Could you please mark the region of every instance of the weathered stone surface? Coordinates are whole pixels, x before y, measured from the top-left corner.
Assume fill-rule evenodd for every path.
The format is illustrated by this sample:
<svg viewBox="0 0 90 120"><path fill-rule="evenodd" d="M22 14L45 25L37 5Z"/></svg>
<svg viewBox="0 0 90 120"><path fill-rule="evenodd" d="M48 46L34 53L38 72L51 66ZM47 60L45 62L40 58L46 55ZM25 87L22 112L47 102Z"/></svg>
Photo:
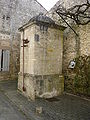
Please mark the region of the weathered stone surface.
<svg viewBox="0 0 90 120"><path fill-rule="evenodd" d="M23 48L20 49L20 73L18 83L18 88L29 97L30 97L35 100L35 96L44 97L51 97L59 95L63 92L64 88L64 81L62 75L62 65L63 47L63 30L66 29L62 26L59 26L53 23L54 22L47 23L46 20L43 24L42 22L42 19L40 19L41 21L34 23L31 22L20 28L21 32L21 47L23 44L23 40L22 42L23 37L23 33L24 35L24 39L28 38L29 42L27 47L24 47L24 60L23 57ZM26 89L26 93L22 91L23 85L23 75L24 77L24 83ZM38 42L35 38L35 34L39 36ZM46 30L40 28L43 27L43 28L48 27L48 29ZM24 72L26 75L24 76L23 73L23 66L24 68ZM51 21L52 20L46 17L48 19ZM24 34L23 32L23 27L24 28ZM42 18L42 16L40 17ZM35 22L34 20L33 22ZM39 22L39 26L38 24ZM24 65L23 63L24 61ZM36 18L35 19L36 21Z"/></svg>
<svg viewBox="0 0 90 120"><path fill-rule="evenodd" d="M65 30L64 35L64 54L63 58L64 56L63 60L64 58L63 65L63 70L67 69L70 61L74 59L76 57L80 55L86 55L90 56L90 39L89 41L90 35L90 24L87 24L87 25L76 27L72 27L75 29L79 36L76 36L73 32L73 31L68 28Z"/></svg>
<svg viewBox="0 0 90 120"><path fill-rule="evenodd" d="M23 80L22 82L23 74L21 73L19 73L18 88L25 96L33 100L35 100L36 97L47 98L51 98L62 94L64 90L64 77L60 75L56 74L57 75L52 74L54 75L46 75L40 76L42 75L36 75L24 74L24 78L25 82L24 80L24 85L26 89L25 93L22 88L23 86Z"/></svg>
<svg viewBox="0 0 90 120"><path fill-rule="evenodd" d="M87 86L86 82L87 81L82 79L80 82L79 78L76 78L75 75L74 71L72 70L71 72L68 67L68 66L71 60L75 59L76 57L85 55L90 56L90 38L89 40L90 36L90 24L87 24L87 25L76 27L72 27L75 29L79 36L75 36L75 34L69 29L68 31L68 28L65 32L64 41L64 54L63 58L64 56L63 60L64 58L63 65L63 72L65 76L67 76L66 80L65 81L66 89L64 89L68 92L71 92L75 94L79 94L88 95L89 97L90 93L90 89L89 82L87 79L88 83L88 87L89 88L84 87ZM74 73L74 77L73 75ZM76 83L75 82L76 79ZM88 92L87 90L88 89Z"/></svg>
<svg viewBox="0 0 90 120"><path fill-rule="evenodd" d="M27 120L27 119L23 113L19 111L19 109L13 104L12 103L10 100L9 98L8 100L8 98L4 93L0 91L0 104L1 102L0 107L0 113L1 111L0 119L2 120L6 120L4 119L9 120L11 119L16 120Z"/></svg>
<svg viewBox="0 0 90 120"><path fill-rule="evenodd" d="M26 47L24 48L25 54L24 58L25 66L25 73L29 72L28 71L32 74L41 75L55 74L59 73L57 74L62 74L62 60L63 44L63 31L61 30L56 29L52 28L48 28L48 32L44 33L43 32L42 30L41 32L39 26L34 25L32 26L31 26L25 30L25 38L29 38L27 39L31 42L28 43L28 47ZM20 59L21 59L20 66L20 71L22 71L23 63L23 56L22 49L23 49L22 46L20 52L21 50ZM39 42L36 42L34 39L34 35L37 34L39 35ZM22 45L22 40L21 42L21 47Z"/></svg>
<svg viewBox="0 0 90 120"><path fill-rule="evenodd" d="M60 16L58 14L57 15L55 11L58 6L60 5L62 9L65 8L66 10L76 5L80 5L81 4L86 3L86 0L60 0L50 9L51 10L47 12L47 16L48 16L54 20L57 24L67 26L67 25L62 19L61 17L60 19ZM71 20L68 19L68 20L71 24Z"/></svg>
<svg viewBox="0 0 90 120"><path fill-rule="evenodd" d="M10 71L7 73L6 74L4 73L6 77L5 78L1 72L0 79L1 80L5 80L6 78L9 79L17 79L17 75L19 71L19 64L20 66L19 62L20 41L20 34L18 32L18 28L22 25L26 23L26 22L30 20L30 18L40 13L41 12L46 13L46 11L44 7L39 3L35 0L11 0L13 1L9 0L0 0L0 49L9 49L10 51ZM9 74L10 78L6 75Z"/></svg>
<svg viewBox="0 0 90 120"><path fill-rule="evenodd" d="M64 75L68 75L69 79L65 81L67 85L68 89L69 87L73 93L76 91L73 91L74 82L73 80L75 76L75 74L73 74L73 71L68 69L70 61L71 61L77 57L79 56L86 55L90 56L90 24L84 25L79 26L71 24L72 23L70 19L70 22L68 21L71 25L71 26L76 32L79 36L76 36L70 28L68 26L67 28L64 32L63 53L63 71ZM61 18L55 13L55 8L56 10L57 6L61 5L63 7L67 9L79 4L79 5L84 3L87 1L83 0L79 0L81 1L75 0L59 0L54 6L47 14L47 16L51 17L54 21L55 20L56 23L60 25L62 24L64 25ZM82 90L79 91L82 92Z"/></svg>

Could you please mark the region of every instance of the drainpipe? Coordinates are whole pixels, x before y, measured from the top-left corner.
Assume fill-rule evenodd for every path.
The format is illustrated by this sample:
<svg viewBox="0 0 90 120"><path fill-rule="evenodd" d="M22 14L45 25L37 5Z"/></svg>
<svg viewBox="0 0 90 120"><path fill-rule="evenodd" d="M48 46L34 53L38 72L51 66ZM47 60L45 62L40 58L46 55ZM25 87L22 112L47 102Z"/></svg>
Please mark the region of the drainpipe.
<svg viewBox="0 0 90 120"><path fill-rule="evenodd" d="M22 45L23 49L23 88L22 86L23 91L26 91L26 89L24 85L24 28L23 31L23 47Z"/></svg>
<svg viewBox="0 0 90 120"><path fill-rule="evenodd" d="M23 39L22 37L23 41L23 47L22 45L23 49L23 88L22 86L23 91L27 91L26 90L24 83L24 47L27 47L29 42L28 39L24 39L24 28L23 31Z"/></svg>

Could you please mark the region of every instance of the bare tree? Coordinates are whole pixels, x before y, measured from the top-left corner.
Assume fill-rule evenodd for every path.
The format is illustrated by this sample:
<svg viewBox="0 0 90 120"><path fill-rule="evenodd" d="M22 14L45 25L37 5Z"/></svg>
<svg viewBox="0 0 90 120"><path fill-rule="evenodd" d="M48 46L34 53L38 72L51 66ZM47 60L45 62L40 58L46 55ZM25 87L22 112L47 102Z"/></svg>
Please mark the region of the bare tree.
<svg viewBox="0 0 90 120"><path fill-rule="evenodd" d="M81 25L85 25L89 23L90 21L90 0L86 0L86 3L84 3L80 5L76 5L68 9L67 9L60 5L57 7L55 11L63 20L74 32L76 35L77 33L75 31L70 25L67 21L66 18L68 19L68 18L74 21L76 23L74 24Z"/></svg>

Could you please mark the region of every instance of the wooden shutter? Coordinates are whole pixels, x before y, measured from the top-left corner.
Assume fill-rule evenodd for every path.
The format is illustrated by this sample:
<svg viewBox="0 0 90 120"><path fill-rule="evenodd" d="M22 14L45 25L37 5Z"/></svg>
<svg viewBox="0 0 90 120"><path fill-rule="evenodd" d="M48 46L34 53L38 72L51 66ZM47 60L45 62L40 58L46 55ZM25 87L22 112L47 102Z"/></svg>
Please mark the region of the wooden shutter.
<svg viewBox="0 0 90 120"><path fill-rule="evenodd" d="M9 58L10 54L9 50L3 50L3 71L9 71Z"/></svg>
<svg viewBox="0 0 90 120"><path fill-rule="evenodd" d="M1 70L1 62L2 50L0 48L0 72Z"/></svg>
<svg viewBox="0 0 90 120"><path fill-rule="evenodd" d="M5 50L3 50L3 66L2 71L5 71L5 63L6 61Z"/></svg>
<svg viewBox="0 0 90 120"><path fill-rule="evenodd" d="M8 50L6 51L7 61L7 71L9 71L9 67L10 55L10 51Z"/></svg>

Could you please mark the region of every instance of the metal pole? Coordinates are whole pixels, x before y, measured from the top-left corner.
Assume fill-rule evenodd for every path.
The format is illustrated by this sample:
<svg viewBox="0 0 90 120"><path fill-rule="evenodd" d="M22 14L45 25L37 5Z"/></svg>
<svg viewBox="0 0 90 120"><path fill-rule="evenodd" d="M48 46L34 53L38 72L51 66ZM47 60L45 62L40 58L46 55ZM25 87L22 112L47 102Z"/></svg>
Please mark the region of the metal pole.
<svg viewBox="0 0 90 120"><path fill-rule="evenodd" d="M22 87L23 91L26 91L24 84L24 29L23 31L23 89Z"/></svg>

